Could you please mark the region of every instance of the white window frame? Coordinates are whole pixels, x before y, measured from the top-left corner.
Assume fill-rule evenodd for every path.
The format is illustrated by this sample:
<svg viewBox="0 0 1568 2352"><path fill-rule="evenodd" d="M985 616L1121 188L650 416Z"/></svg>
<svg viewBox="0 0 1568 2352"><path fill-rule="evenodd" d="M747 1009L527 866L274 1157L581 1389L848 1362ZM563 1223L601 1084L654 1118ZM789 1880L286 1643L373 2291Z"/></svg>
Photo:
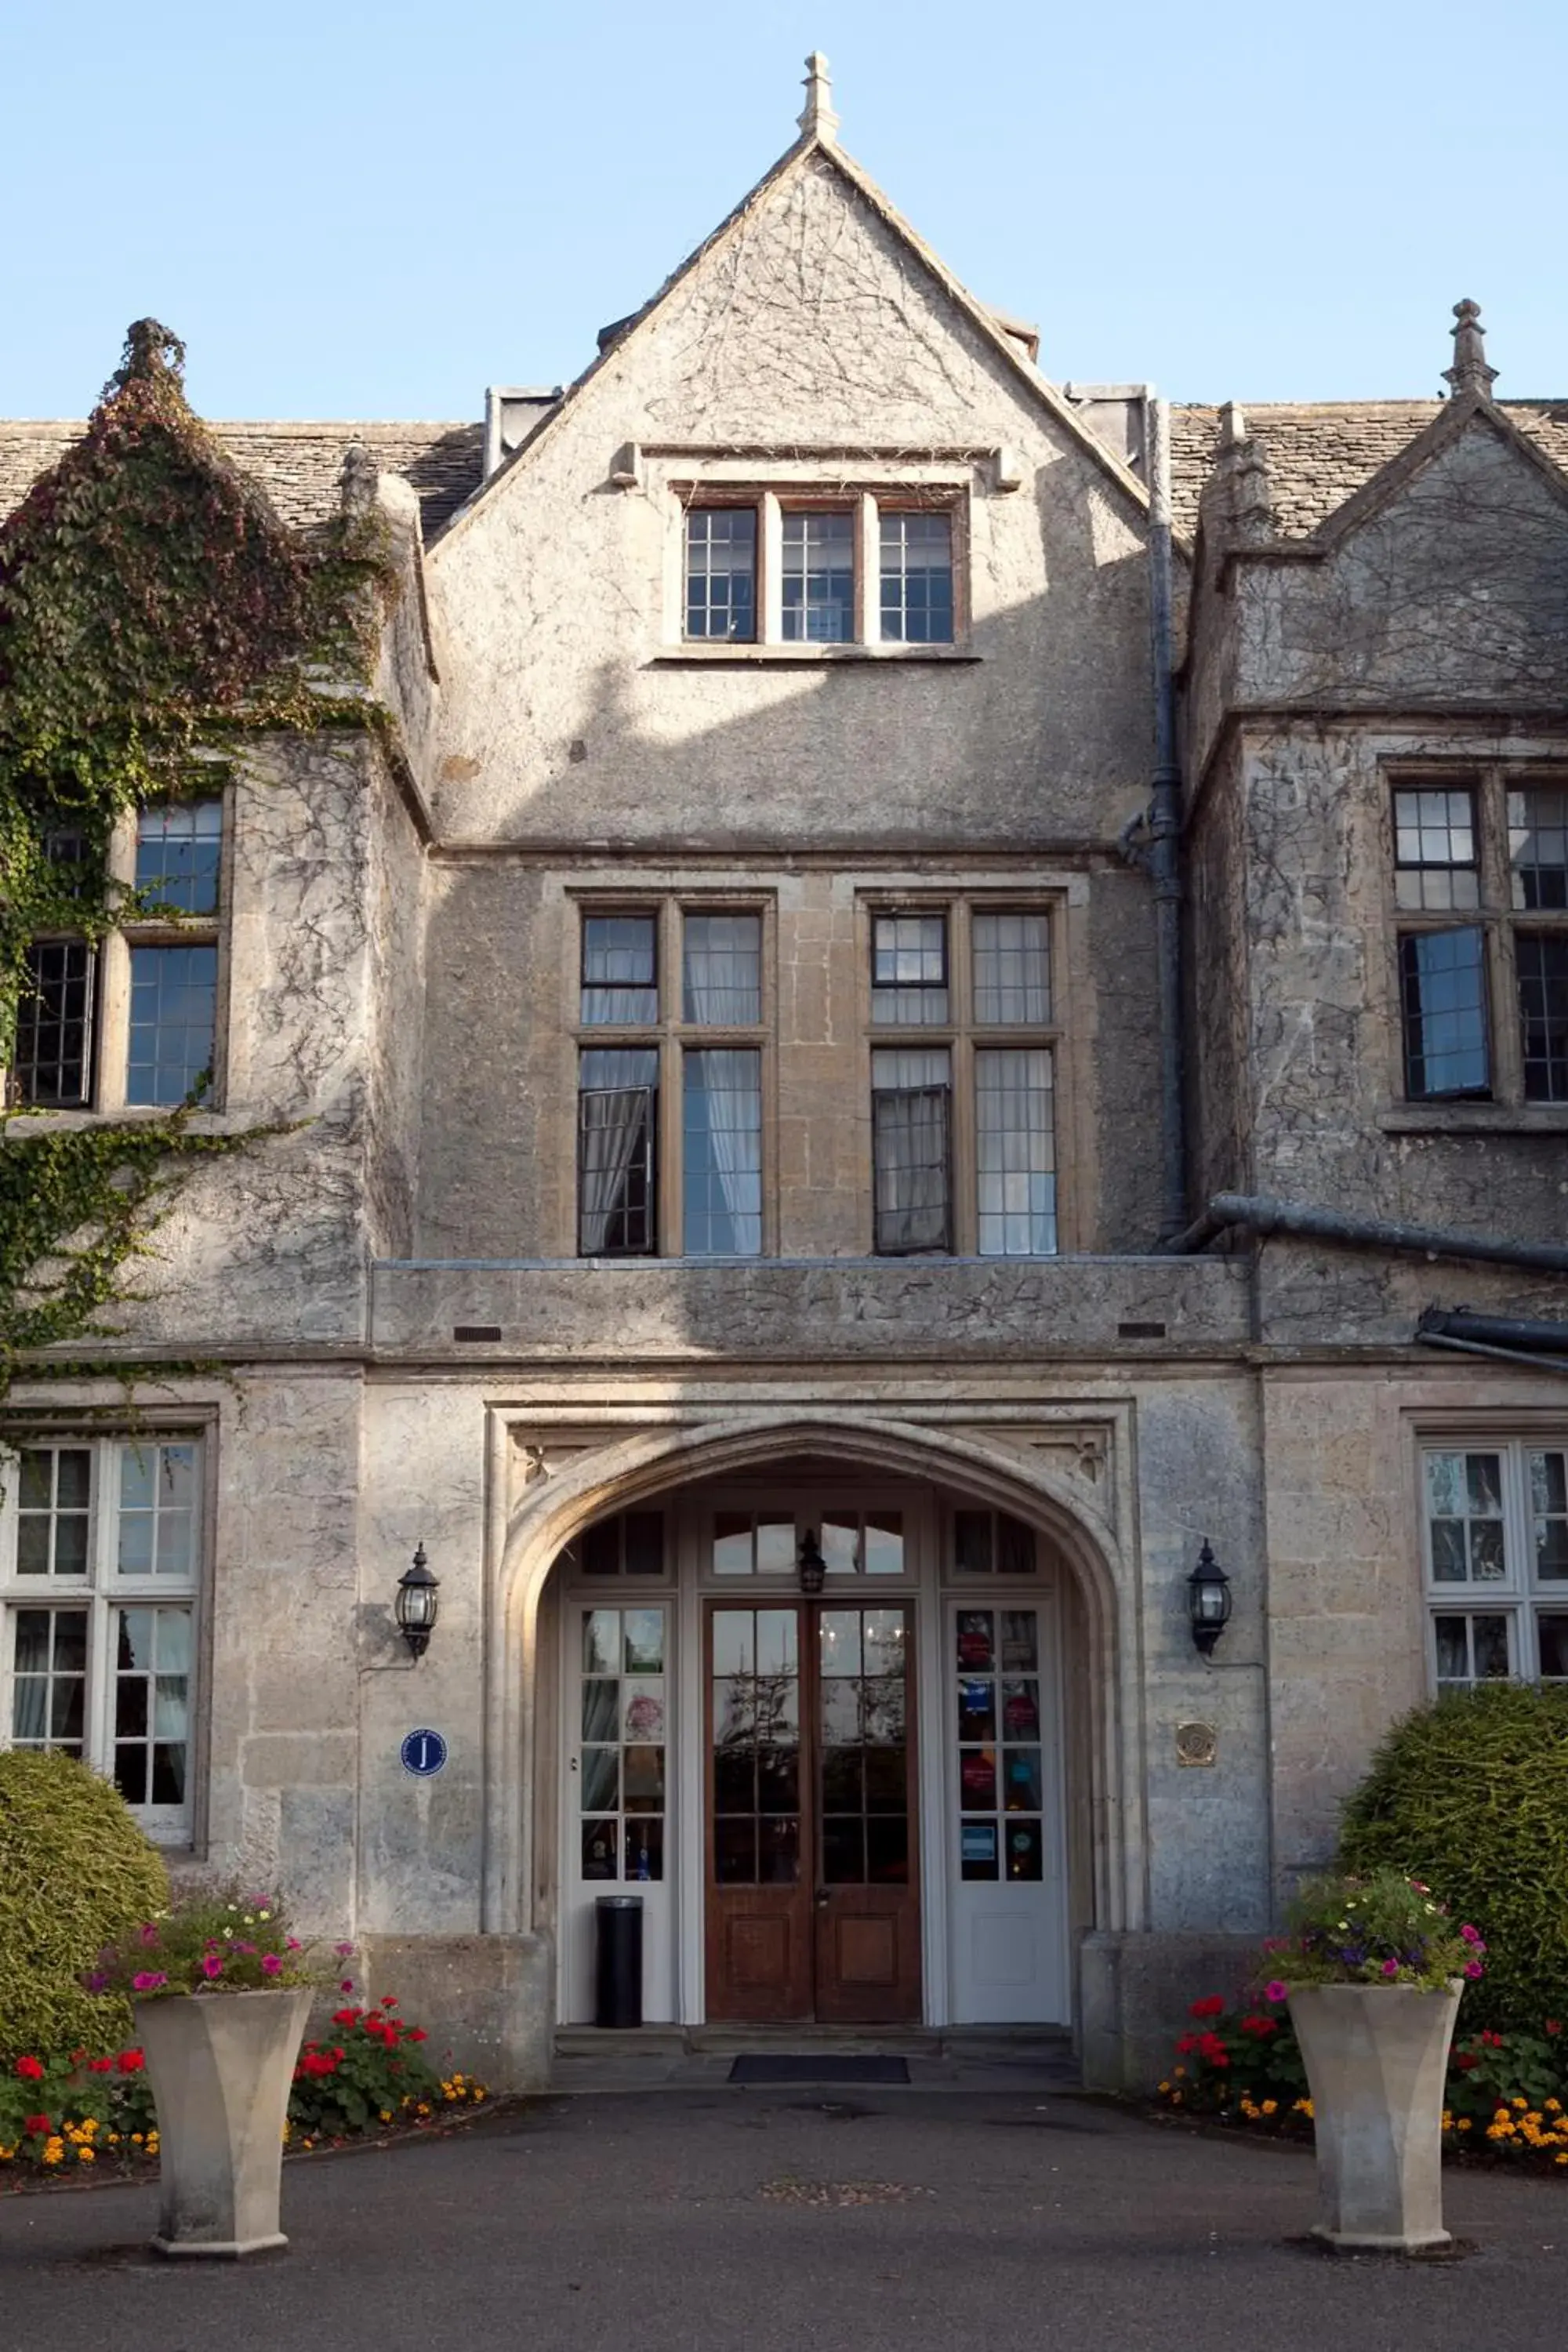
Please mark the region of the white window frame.
<svg viewBox="0 0 1568 2352"><path fill-rule="evenodd" d="M1545 1613L1568 1617L1568 1580L1542 1580L1534 1572L1533 1516L1530 1504L1528 1455L1536 1453L1568 1454L1568 1433L1545 1431L1513 1436L1472 1430L1451 1435L1425 1434L1418 1447L1417 1473L1427 1678L1431 1692L1472 1687L1500 1675L1439 1679L1436 1629L1438 1617L1502 1617L1509 1643L1509 1680L1541 1681L1538 1619ZM1426 1466L1429 1456L1446 1454L1495 1455L1500 1464L1504 1575L1497 1580L1438 1580L1435 1573ZM1568 1677L1552 1676L1552 1683L1568 1688Z"/></svg>
<svg viewBox="0 0 1568 2352"><path fill-rule="evenodd" d="M184 1849L193 1844L201 1678L202 1587L205 1541L205 1444L201 1429L161 1428L141 1433L49 1430L5 1441L0 1468L5 1489L0 1506L0 1748L13 1745L16 1620L21 1609L80 1609L87 1618L87 1665L82 1746L84 1760L111 1781L114 1774L116 1674L112 1639L118 1609L165 1606L188 1610L190 1622L185 1718L185 1796L180 1804L132 1804L131 1811L155 1844ZM128 1451L146 1453L161 1445L187 1445L194 1453L190 1564L188 1573L121 1573L118 1562L121 1456ZM36 1449L87 1451L90 1459L87 1570L81 1574L18 1572L20 1454ZM45 1747L67 1744L46 1737Z"/></svg>

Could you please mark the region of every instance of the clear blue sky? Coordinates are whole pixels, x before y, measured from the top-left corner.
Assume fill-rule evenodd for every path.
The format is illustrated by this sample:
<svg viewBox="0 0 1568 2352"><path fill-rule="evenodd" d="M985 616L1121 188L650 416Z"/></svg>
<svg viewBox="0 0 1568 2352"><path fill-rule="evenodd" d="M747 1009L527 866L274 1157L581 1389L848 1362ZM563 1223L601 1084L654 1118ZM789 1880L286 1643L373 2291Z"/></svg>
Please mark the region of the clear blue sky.
<svg viewBox="0 0 1568 2352"><path fill-rule="evenodd" d="M215 417L477 417L486 382L549 383L574 375L593 353L596 328L637 307L791 142L805 52L828 52L846 144L974 292L1041 325L1043 366L1057 379L1152 381L1178 399L1417 396L1437 391L1453 300L1482 302L1502 396L1568 393L1568 0L1300 0L1292 6L1140 0L1054 7L1046 0L731 0L725 7L584 0L0 0L0 81L6 118L0 415L82 415L115 362L126 321L152 311L186 339L192 397Z"/></svg>

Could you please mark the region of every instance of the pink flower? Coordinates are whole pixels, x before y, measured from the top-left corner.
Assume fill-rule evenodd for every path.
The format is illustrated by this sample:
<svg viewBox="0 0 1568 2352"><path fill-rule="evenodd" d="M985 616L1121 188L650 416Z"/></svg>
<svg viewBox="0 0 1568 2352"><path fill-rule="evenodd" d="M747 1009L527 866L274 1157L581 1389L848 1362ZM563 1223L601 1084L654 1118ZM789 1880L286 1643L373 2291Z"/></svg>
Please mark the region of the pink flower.
<svg viewBox="0 0 1568 2352"><path fill-rule="evenodd" d="M1468 1924L1461 1926L1459 1932L1462 1938L1471 1945L1480 1946L1482 1940L1478 1930L1472 1925Z"/></svg>
<svg viewBox="0 0 1568 2352"><path fill-rule="evenodd" d="M353 1990L353 1979L342 1979L338 1990L348 1994Z"/></svg>
<svg viewBox="0 0 1568 2352"><path fill-rule="evenodd" d="M139 1940L144 1946L154 1945L158 1940L158 1928L155 1923L150 1922L142 1926L139 1932Z"/></svg>
<svg viewBox="0 0 1568 2352"><path fill-rule="evenodd" d="M335 1956L341 1958L345 1958L353 1956L355 1948L350 1943L339 1943L333 1947Z"/></svg>
<svg viewBox="0 0 1568 2352"><path fill-rule="evenodd" d="M1285 2001L1289 1997L1289 1987L1283 1982L1277 1979L1268 1983L1264 1989L1265 1999L1275 2003Z"/></svg>
<svg viewBox="0 0 1568 2352"><path fill-rule="evenodd" d="M132 1976L132 1990L141 1993L152 1992L166 1985L168 1981L166 1974L153 1971L143 1971Z"/></svg>
<svg viewBox="0 0 1568 2352"><path fill-rule="evenodd" d="M223 1968L222 1958L215 1953L208 1953L201 1962L201 1972L208 1981L216 1980L222 1975Z"/></svg>
<svg viewBox="0 0 1568 2352"><path fill-rule="evenodd" d="M1399 1962L1391 1957L1382 1964L1382 1974L1386 1979L1391 1979L1397 1976L1399 1968Z"/></svg>
<svg viewBox="0 0 1568 2352"><path fill-rule="evenodd" d="M285 1948L289 1951L297 1951L302 1948L300 1940L290 1936L285 1938Z"/></svg>
<svg viewBox="0 0 1568 2352"><path fill-rule="evenodd" d="M276 1954L267 1954L261 1957L260 1966L263 1972L269 1976L275 1976L281 1972L283 1965L281 1958Z"/></svg>
<svg viewBox="0 0 1568 2352"><path fill-rule="evenodd" d="M1481 1979L1484 1974L1484 1968L1480 1960L1471 1960L1464 1969L1463 1973L1467 1979L1473 1980Z"/></svg>

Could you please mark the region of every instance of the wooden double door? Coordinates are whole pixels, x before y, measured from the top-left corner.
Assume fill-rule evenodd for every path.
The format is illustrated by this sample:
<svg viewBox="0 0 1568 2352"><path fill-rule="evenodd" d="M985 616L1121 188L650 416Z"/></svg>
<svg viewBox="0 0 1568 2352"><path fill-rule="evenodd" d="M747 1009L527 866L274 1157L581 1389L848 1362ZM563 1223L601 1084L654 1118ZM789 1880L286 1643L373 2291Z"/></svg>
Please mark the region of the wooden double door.
<svg viewBox="0 0 1568 2352"><path fill-rule="evenodd" d="M915 1727L912 1601L816 1601L710 1604L705 1627L705 1838L707 2017L711 2021L891 2024L921 2016L918 1784Z"/></svg>

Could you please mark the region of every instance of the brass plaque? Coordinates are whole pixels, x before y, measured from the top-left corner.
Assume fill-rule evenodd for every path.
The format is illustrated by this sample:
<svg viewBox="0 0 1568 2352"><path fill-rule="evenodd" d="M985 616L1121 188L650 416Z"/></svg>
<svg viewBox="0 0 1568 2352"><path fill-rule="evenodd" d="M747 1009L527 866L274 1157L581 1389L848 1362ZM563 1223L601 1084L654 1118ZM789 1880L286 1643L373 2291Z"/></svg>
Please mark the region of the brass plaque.
<svg viewBox="0 0 1568 2352"><path fill-rule="evenodd" d="M1199 1722L1186 1722L1177 1725L1175 1732L1175 1747L1178 1764L1183 1767L1210 1767L1215 1763L1217 1756L1217 1732L1213 1726Z"/></svg>

